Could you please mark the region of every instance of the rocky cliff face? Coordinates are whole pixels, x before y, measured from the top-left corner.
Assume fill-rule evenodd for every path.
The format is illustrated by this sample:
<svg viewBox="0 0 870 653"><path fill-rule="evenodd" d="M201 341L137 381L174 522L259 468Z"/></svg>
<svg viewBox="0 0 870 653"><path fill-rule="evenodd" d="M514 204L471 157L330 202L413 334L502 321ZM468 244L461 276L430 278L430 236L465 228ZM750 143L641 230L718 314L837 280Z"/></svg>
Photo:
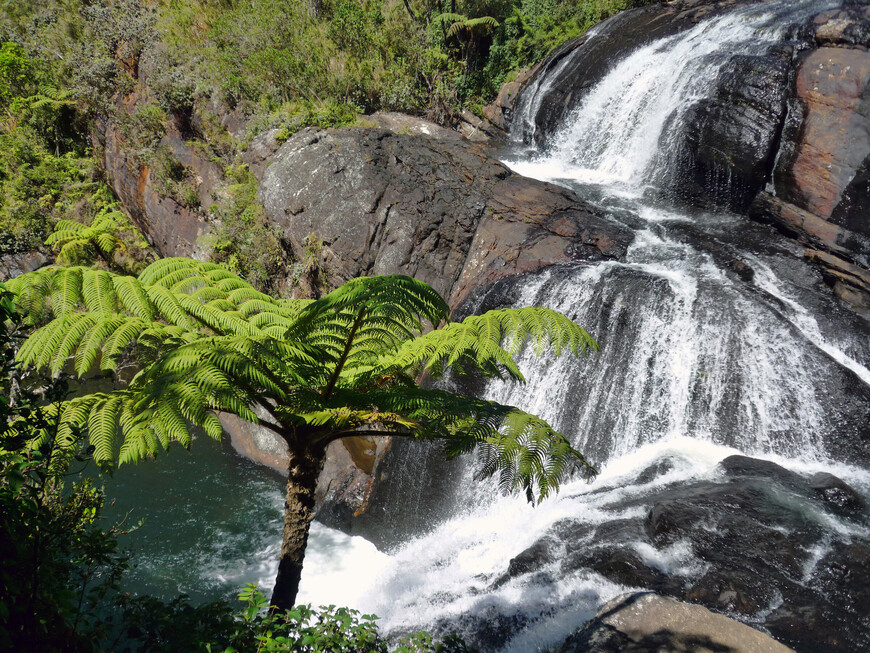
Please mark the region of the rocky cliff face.
<svg viewBox="0 0 870 653"><path fill-rule="evenodd" d="M119 125L111 121L103 127L102 134L106 175L114 191L122 201L126 210L136 225L162 256L187 256L200 259L205 255L196 240L210 230L205 217L212 202L212 193L219 185L223 174L220 167L199 155L193 147L188 146L184 133L183 119L170 114L166 126L166 133L159 143L175 160L194 175L199 207L195 209L185 207L161 190L149 165L128 144ZM118 109L131 114L148 100L147 91L139 90L127 97L118 99Z"/></svg>

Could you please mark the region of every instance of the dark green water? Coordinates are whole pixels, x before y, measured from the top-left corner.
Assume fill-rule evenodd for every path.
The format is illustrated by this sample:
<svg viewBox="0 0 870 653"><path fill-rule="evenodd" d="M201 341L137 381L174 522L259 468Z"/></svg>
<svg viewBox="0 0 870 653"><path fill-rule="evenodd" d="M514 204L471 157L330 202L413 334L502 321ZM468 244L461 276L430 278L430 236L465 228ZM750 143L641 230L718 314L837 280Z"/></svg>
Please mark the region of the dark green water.
<svg viewBox="0 0 870 653"><path fill-rule="evenodd" d="M274 472L243 459L205 436L197 438L189 452L178 446L156 459L119 467L112 478L105 479L106 499L105 517L108 523L123 521L126 527L144 520L143 526L120 538L121 547L133 551L132 566L123 585L126 591L171 599L183 592L197 602L233 598L245 584L253 582L269 588L273 583L280 540L283 504L281 479Z"/></svg>

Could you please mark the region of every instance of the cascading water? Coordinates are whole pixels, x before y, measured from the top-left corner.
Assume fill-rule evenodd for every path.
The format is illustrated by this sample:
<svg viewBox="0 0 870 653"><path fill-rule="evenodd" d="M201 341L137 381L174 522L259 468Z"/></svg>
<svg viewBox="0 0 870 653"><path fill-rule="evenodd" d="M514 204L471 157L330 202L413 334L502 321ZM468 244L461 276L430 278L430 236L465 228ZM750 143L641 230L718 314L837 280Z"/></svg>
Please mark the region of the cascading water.
<svg viewBox="0 0 870 653"><path fill-rule="evenodd" d="M702 597L704 579L717 579L713 554L703 553L704 541L685 537L657 547L644 532L653 503L673 499L674 488L689 487L698 494L736 487L742 459L725 458L737 454L773 461L794 472L793 485L833 472L867 498L870 488L866 448L870 399L870 330L827 297L815 273L801 262L793 245L736 214L671 210L643 199L644 191L671 175L669 151L686 109L711 92L711 81L730 56L756 54L822 8L818 2L774 2L736 10L642 47L615 64L552 135L536 134L535 118L552 78L538 78L519 101L514 136L534 139L540 149L505 159L517 172L575 188L636 230L636 240L623 261L554 269L524 280L513 290L515 306L543 305L565 312L597 335L603 351L585 360L537 360L529 353L521 364L531 382L523 387L495 381L486 387L486 396L539 414L565 432L603 471L593 483L570 482L559 497L532 510L516 497L500 497L492 485L475 481L472 460L460 475L454 516L395 552L364 605L383 617L387 631L398 632L420 627L460 631L487 650L529 651L556 644L612 597L631 588L668 586L612 580L642 578L613 572L611 559L627 551L634 566L643 566ZM799 544L801 573L761 597L752 609L722 603L720 609L775 634L791 592L821 584L829 555L842 543L870 540L866 511L856 519L820 512L810 499L791 499L802 519L823 525L818 533L787 521L770 526ZM845 651L870 644L868 628L847 622ZM704 526L728 542L745 536L726 533L721 525ZM814 639L795 636L789 643L812 648ZM848 597L826 594L820 601L848 601ZM775 493L765 499L776 505L784 499ZM565 68L564 60L551 71L554 78Z"/></svg>
<svg viewBox="0 0 870 653"><path fill-rule="evenodd" d="M637 234L624 260L555 268L508 285L513 305L544 305L564 312L589 329L603 350L582 360L524 358L520 364L530 381L525 387L492 381L484 394L542 416L567 435L601 470L593 481L573 480L557 496L534 508L519 497L502 497L492 483L475 480L475 460L455 465L456 492L447 499L450 516L385 555L355 540L316 527L302 582L302 600L349 605L382 616L381 628L394 635L423 628L459 632L484 650L533 651L558 644L616 594L645 587L705 604L781 636L801 650L820 650L804 606L792 604L806 596L823 606L846 651L870 647L870 628L853 615L863 608L849 593L867 582L835 574L856 551L870 551L870 518L854 506L870 498L868 415L870 411L870 328L833 301L793 244L736 214L678 210L644 200L644 191L672 174L670 149L686 109L710 92L710 82L731 56L756 54L823 7L818 1L773 1L710 18L683 32L647 43L616 63L551 134L538 133L535 117L567 59L531 85L517 105L515 135L534 139L538 150L505 156L517 172L573 187ZM411 512L432 491L424 470L415 467L399 482ZM274 562L276 539L256 543L254 556ZM249 570L244 579L266 581L275 575L273 566ZM275 488L263 490L277 522L281 502ZM685 530L668 526L682 515L702 515ZM861 495L855 499L826 474L835 474ZM788 609L804 615L790 632ZM817 496L840 497L831 505L818 503ZM755 559L756 548L773 559ZM765 459L752 463L733 454Z"/></svg>

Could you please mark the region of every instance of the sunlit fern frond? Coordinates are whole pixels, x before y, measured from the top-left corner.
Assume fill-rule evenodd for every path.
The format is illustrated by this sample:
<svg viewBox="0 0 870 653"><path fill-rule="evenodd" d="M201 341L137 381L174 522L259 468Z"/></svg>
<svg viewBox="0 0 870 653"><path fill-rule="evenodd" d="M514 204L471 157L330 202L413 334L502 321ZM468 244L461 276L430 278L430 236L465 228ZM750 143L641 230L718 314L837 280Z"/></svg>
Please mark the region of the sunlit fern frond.
<svg viewBox="0 0 870 653"><path fill-rule="evenodd" d="M473 370L489 376L508 377L521 382L524 378L514 359L524 346L529 345L539 354L547 348L559 356L566 348L575 354L584 354L591 350L597 350L598 346L586 331L562 314L545 308L495 309L479 316L471 316L458 323L452 323L414 339L405 341L398 351L383 356L379 362L385 373L397 370L426 370L436 378L450 368L462 373Z"/></svg>

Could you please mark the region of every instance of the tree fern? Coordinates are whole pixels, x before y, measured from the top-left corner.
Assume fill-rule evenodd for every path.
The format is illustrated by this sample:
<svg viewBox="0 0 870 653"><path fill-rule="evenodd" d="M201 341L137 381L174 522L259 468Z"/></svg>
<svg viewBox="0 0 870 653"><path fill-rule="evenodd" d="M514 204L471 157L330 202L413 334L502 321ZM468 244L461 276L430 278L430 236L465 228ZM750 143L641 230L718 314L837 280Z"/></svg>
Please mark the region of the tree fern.
<svg viewBox="0 0 870 653"><path fill-rule="evenodd" d="M436 378L449 370L525 380L515 360L521 351L585 354L598 347L586 331L556 311L539 308L501 309L450 324L448 304L429 285L402 275L353 279L317 301L277 300L257 291L239 277L213 264L173 257L152 263L136 278L98 270L54 267L19 277L9 285L36 328L18 352L20 362L57 372L69 368L81 377L96 368L117 372L121 360L134 360L140 368L120 390L69 399L60 409L62 433L71 444L79 431L87 433L98 463L132 462L176 443L189 447L194 426L219 439L222 433L217 414L223 411L271 429L288 443L295 465L321 465L327 444L346 437L387 435L444 441L448 456L480 450L484 474L495 475L504 491L525 491L530 500L543 500L580 467L592 468L564 436L542 420L514 407L434 389L421 389L417 382L423 370ZM288 593L283 560L275 586L279 604L291 603L296 590ZM304 477L315 480L319 469L311 468ZM292 542L305 542L300 533Z"/></svg>

